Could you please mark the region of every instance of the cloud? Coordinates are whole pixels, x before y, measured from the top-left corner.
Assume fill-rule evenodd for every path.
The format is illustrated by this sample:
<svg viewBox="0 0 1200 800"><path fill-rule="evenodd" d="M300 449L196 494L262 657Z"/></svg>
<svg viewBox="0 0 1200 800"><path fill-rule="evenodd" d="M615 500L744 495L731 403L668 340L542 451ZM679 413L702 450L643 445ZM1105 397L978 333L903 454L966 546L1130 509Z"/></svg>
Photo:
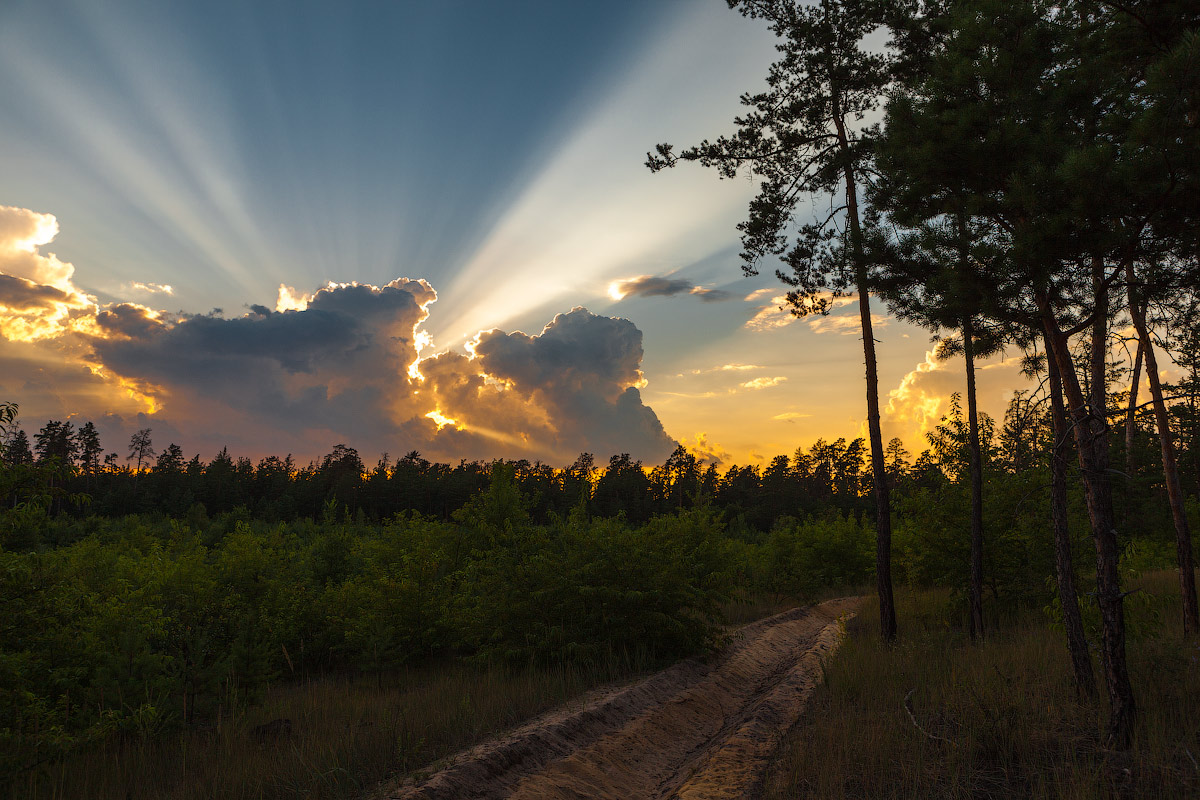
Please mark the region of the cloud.
<svg viewBox="0 0 1200 800"><path fill-rule="evenodd" d="M308 295L281 285L275 310L255 303L242 315L168 313L129 301L102 306L72 285L74 267L38 251L58 231L53 216L0 208L0 275L0 397L20 401L25 418L80 416L100 422L118 438L141 426L175 438L189 450L214 451L227 444L235 453L319 455L340 441L365 450L400 452L416 449L433 458L529 457L567 464L584 449L603 456L626 451L648 462L661 461L676 445L642 397L642 333L628 320L598 316L581 307L557 316L537 335L496 330L481 332L465 351L421 357L433 341L423 328L438 295L426 280L399 278L382 286L332 282Z"/></svg>
<svg viewBox="0 0 1200 800"><path fill-rule="evenodd" d="M776 377L758 377L740 384L742 388L754 390L769 388L777 386L786 381L787 377L780 376Z"/></svg>
<svg viewBox="0 0 1200 800"><path fill-rule="evenodd" d="M938 425L949 409L950 396L956 392L965 393L965 372L961 356L940 361L932 350L926 352L925 358L903 377L897 387L888 392L881 420L888 432L885 437L898 436L919 450L924 444L924 435ZM1021 375L1021 359L1014 356L977 364L976 377L979 408L1002 414L1014 389L1029 385L1029 380Z"/></svg>
<svg viewBox="0 0 1200 800"><path fill-rule="evenodd" d="M730 459L729 453L719 444L708 440L708 434L704 432L699 432L694 441L682 440L681 444L689 451L703 464L708 464L719 466Z"/></svg>
<svg viewBox="0 0 1200 800"><path fill-rule="evenodd" d="M736 363L729 363L705 369L696 369L691 371L691 374L696 375L718 372L741 371L745 371L759 369L763 369L763 367L756 365Z"/></svg>
<svg viewBox="0 0 1200 800"><path fill-rule="evenodd" d="M312 296L307 294L299 293L293 288L281 283L278 289L278 295L275 310L280 312L289 311L301 311L307 308Z"/></svg>
<svg viewBox="0 0 1200 800"><path fill-rule="evenodd" d="M609 288L609 294L615 300L619 301L630 296L673 296L681 294L693 295L705 302L717 302L732 299L733 295L726 291L701 287L686 280L644 275L638 277L614 281Z"/></svg>
<svg viewBox="0 0 1200 800"><path fill-rule="evenodd" d="M0 206L0 271L8 275L23 278L37 284L48 285L67 292L75 291L71 281L74 270L73 265L61 261L53 254L41 255L39 248L51 242L60 230L55 216L9 206Z"/></svg>
<svg viewBox="0 0 1200 800"><path fill-rule="evenodd" d="M772 417L774 420L791 422L797 419L809 418L813 415L799 412L785 412Z"/></svg>
<svg viewBox="0 0 1200 800"><path fill-rule="evenodd" d="M809 315L805 317L798 317L793 313L786 294L778 294L771 297L769 303L758 307L755 314L745 323L744 327L751 330L766 331L783 327L803 319L808 320L810 325L822 319L828 318L821 315ZM825 302L832 311L858 302L856 297L834 297L831 292L821 292L814 297L814 301ZM759 300L770 291L761 289L746 296L745 301Z"/></svg>
<svg viewBox="0 0 1200 800"><path fill-rule="evenodd" d="M55 216L9 206L0 206L0 335L9 340L31 342L57 337L77 328L94 311L95 301L73 285L74 266L57 258L54 254L42 254L40 248L52 241L59 231Z"/></svg>
<svg viewBox="0 0 1200 800"><path fill-rule="evenodd" d="M145 339L164 326L157 313L146 307L129 303L120 303L96 313L96 323L103 331L129 339Z"/></svg>
<svg viewBox="0 0 1200 800"><path fill-rule="evenodd" d="M644 382L640 367L643 355L641 331L629 320L598 316L581 307L556 316L537 336L493 330L479 335L472 347L480 371L487 377L503 383L528 403L542 409L554 429L553 442L560 451L575 450L606 454L628 452L651 462L666 456L674 446L654 412L642 402L639 388Z"/></svg>
<svg viewBox="0 0 1200 800"><path fill-rule="evenodd" d="M170 284L147 283L134 281L130 283L128 288L132 291L140 292L150 294L159 294L174 295L174 289Z"/></svg>
<svg viewBox="0 0 1200 800"><path fill-rule="evenodd" d="M66 303L70 300L70 294L52 286L44 285L13 275L0 274L0 305L11 312L30 312L53 309L56 305Z"/></svg>
<svg viewBox="0 0 1200 800"><path fill-rule="evenodd" d="M857 315L844 315L832 316L819 315L809 317L807 321L810 328L814 333L821 334L830 333L844 335L862 335L861 318ZM871 314L872 329L886 327L888 323L888 318L880 315Z"/></svg>

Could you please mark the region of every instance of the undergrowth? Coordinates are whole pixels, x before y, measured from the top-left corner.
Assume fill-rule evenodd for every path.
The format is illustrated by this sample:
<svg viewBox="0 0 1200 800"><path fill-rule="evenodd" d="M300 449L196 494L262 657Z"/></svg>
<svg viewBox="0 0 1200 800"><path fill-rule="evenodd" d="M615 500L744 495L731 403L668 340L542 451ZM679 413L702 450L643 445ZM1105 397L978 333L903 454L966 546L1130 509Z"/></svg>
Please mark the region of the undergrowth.
<svg viewBox="0 0 1200 800"><path fill-rule="evenodd" d="M815 692L805 719L789 739L768 783L768 798L807 798L1175 798L1200 796L1200 720L1194 712L1200 693L1200 639L1183 637L1175 572L1145 574L1136 584L1141 590L1127 599L1129 662L1139 710L1136 739L1129 753L1112 752L1102 745L1107 708L1102 684L1096 700L1080 698L1074 689L1063 635L1049 624L1046 611L1036 608L1015 609L994 618L985 642L973 645L963 631L950 626L952 602L946 590L904 590L897 594L902 631L898 644L888 648L878 638L876 602L866 600L840 651L826 667L826 683Z"/></svg>

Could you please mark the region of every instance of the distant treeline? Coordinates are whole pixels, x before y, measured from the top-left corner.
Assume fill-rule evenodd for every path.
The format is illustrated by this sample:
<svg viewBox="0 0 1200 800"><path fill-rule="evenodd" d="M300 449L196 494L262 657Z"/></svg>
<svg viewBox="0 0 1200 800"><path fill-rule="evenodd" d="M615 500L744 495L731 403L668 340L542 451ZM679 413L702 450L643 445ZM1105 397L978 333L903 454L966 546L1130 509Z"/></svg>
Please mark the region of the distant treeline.
<svg viewBox="0 0 1200 800"><path fill-rule="evenodd" d="M176 443L156 452L148 428L133 435L128 460L102 451L94 425L50 420L35 434L32 448L23 430L14 427L1 454L8 478L0 487L9 509L31 498L45 498L50 512L111 517L156 512L176 519L231 513L264 521L323 520L332 510L360 521L379 521L407 511L445 520L488 486L494 462L464 460L455 465L432 462L413 451L393 462L386 453L368 468L356 449L338 443L323 459L300 466L290 457L234 458L224 449L207 464L196 455L188 459ZM703 503L723 512L727 520L751 530L768 531L779 517L845 516L874 519L868 446L863 439L838 439L773 457L765 466L707 465L680 446L661 465L645 465L621 453L600 467L590 453L582 453L570 467L560 468L526 460L506 461L535 521L542 524L577 507L600 518L622 515L630 522L643 523L654 516ZM965 416L956 397L950 413L927 438L928 447L914 459L898 438L887 444L886 467L890 486L908 495L921 490L933 492L952 482L967 462ZM1135 534L1170 522L1150 411L1134 414L1129 432L1117 444L1131 447L1129 457L1114 451L1114 461L1126 465L1115 483ZM1023 474L1038 466L1050 434L1044 399L1017 392L999 429L984 415L986 461L992 479ZM1200 439L1196 398L1187 393L1171 408L1179 442L1181 482L1200 498ZM1125 415L1128 393L1110 394L1111 417ZM18 548L34 545L12 530L3 545Z"/></svg>

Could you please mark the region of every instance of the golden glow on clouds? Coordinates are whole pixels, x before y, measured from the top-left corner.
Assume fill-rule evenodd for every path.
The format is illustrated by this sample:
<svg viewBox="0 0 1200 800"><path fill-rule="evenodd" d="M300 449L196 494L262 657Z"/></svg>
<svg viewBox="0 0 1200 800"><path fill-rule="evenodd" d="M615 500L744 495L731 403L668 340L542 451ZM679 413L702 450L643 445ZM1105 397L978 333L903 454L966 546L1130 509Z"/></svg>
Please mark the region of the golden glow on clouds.
<svg viewBox="0 0 1200 800"><path fill-rule="evenodd" d="M414 381L423 381L424 377L420 371L419 367L422 360L421 352L433 344L433 338L427 331L421 330L414 330L414 338L413 340L417 358L408 366L407 373L410 379Z"/></svg>
<svg viewBox="0 0 1200 800"><path fill-rule="evenodd" d="M303 311L307 309L308 305L312 298L312 295L297 292L297 290L280 282L278 289L278 295L275 309L277 312L296 311Z"/></svg>
<svg viewBox="0 0 1200 800"><path fill-rule="evenodd" d="M889 392L886 413L892 420L907 424L921 434L931 429L940 419L940 411L944 398L940 393L928 391L923 385L925 377L944 370L944 363L937 360L934 351L926 351L925 361L919 364L903 378L899 386Z"/></svg>
<svg viewBox="0 0 1200 800"><path fill-rule="evenodd" d="M719 465L724 464L728 466L730 462L730 454L718 443L710 441L706 432L698 432L692 442L685 438L681 439L681 444L699 460L703 463Z"/></svg>
<svg viewBox="0 0 1200 800"><path fill-rule="evenodd" d="M89 364L88 368L97 377L110 384L115 382L129 399L135 403L137 411L148 415L152 415L163 409L163 405L155 395L164 394L164 390L145 381L112 375L101 366L96 364Z"/></svg>
<svg viewBox="0 0 1200 800"><path fill-rule="evenodd" d="M618 280L611 283L608 288L608 294L611 299L619 302L625 297L626 293L624 290L625 281Z"/></svg>
<svg viewBox="0 0 1200 800"><path fill-rule="evenodd" d="M798 419L809 418L813 415L799 412L786 412L774 416L772 419L780 421L792 421Z"/></svg>
<svg viewBox="0 0 1200 800"><path fill-rule="evenodd" d="M53 253L41 254L40 248L50 243L60 231L55 215L0 205L0 274L6 281L6 295L0 298L0 336L9 342L29 345L41 344L53 347L58 358L78 363L87 339L105 339L123 335L106 329L97 324L97 315L102 310L95 299L73 285L74 266L57 258ZM112 374L96 363L85 361L81 364L107 388L107 400L115 405L125 406L115 401L121 397L133 401L136 411L152 414L163 408L157 398L164 390L147 382ZM172 287L156 284L135 284L132 289L170 293ZM125 304L152 320L159 320L160 312L134 304Z"/></svg>
<svg viewBox="0 0 1200 800"><path fill-rule="evenodd" d="M447 416L438 410L427 412L424 416L435 422L439 430L447 426L459 427L458 421Z"/></svg>

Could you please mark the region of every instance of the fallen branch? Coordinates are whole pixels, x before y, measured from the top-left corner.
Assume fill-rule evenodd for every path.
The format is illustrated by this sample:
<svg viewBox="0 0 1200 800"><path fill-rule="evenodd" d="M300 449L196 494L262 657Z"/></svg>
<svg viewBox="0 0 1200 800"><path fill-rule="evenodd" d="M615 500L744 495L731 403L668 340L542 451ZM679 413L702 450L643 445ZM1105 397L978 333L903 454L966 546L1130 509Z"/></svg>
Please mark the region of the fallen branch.
<svg viewBox="0 0 1200 800"><path fill-rule="evenodd" d="M915 692L915 688L910 690L906 695L903 702L903 707L912 723L917 730L930 739L945 742L956 747L957 743L945 737L935 735L924 729L918 722L910 706L910 698Z"/></svg>

